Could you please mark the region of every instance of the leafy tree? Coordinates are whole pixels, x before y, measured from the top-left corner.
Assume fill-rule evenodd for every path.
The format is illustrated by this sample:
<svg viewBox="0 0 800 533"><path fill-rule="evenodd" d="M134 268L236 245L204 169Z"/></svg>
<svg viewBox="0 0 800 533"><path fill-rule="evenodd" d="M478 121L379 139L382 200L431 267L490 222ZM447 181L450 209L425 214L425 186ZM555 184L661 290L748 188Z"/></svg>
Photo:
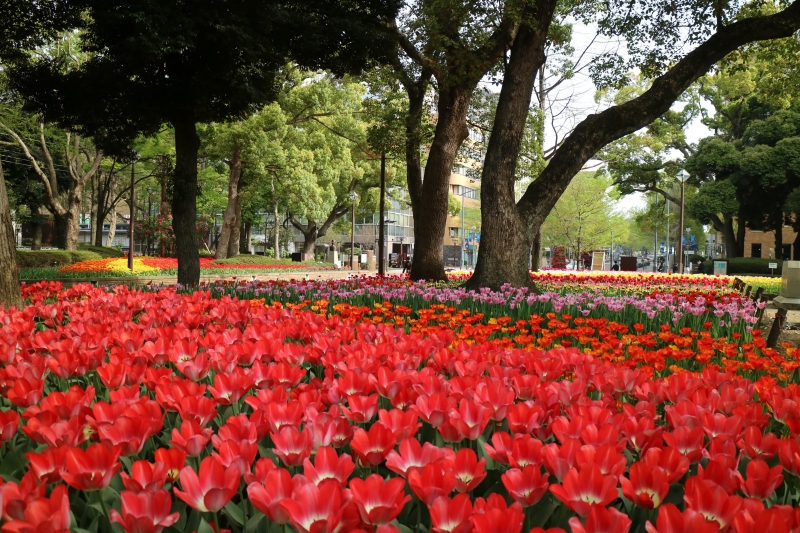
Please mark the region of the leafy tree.
<svg viewBox="0 0 800 533"><path fill-rule="evenodd" d="M519 286L531 284L527 266L532 239L572 179L589 159L607 144L647 125L666 113L674 102L704 73L728 54L747 43L791 36L800 26L800 4L794 3L779 12L777 6L764 7L761 12L740 8L739 4L721 4L713 2L676 2L669 0L612 1L597 21L602 34L623 37L628 48L628 62L637 65L644 76L654 80L646 92L626 102L589 116L578 124L555 151L546 168L530 185L519 201L513 196L516 165L536 73L543 63L548 26L554 12L548 0L539 0L530 5L511 47L483 172L482 205L483 218L481 251L475 273L466 286L499 288L504 282ZM623 58L609 56L595 62L595 80L619 86L623 73L631 71ZM684 56L683 48L687 43L696 47Z"/></svg>
<svg viewBox="0 0 800 533"><path fill-rule="evenodd" d="M165 121L173 127L175 136L175 166L172 178L172 209L178 259L178 281L186 285L199 282L198 242L195 234L197 186L197 158L200 142L195 124L241 118L275 97L274 76L290 55L301 64L313 67L326 67L337 73L361 69L368 59L381 58L390 45L379 19L392 18L399 7L393 0L316 0L300 2L278 2L271 0L251 0L232 3L207 0L189 3L153 2L126 3L96 0L56 0L57 10L33 13L39 25L82 29L82 50L91 57L77 69L65 73L60 62L51 56L26 54L27 42L4 54L9 62L15 88L27 97L30 106L50 118L94 137L97 142L110 151L123 152L138 135L155 133ZM3 20L32 16L15 9L0 13Z"/></svg>
<svg viewBox="0 0 800 533"><path fill-rule="evenodd" d="M543 241L546 246L564 246L572 249L578 257L584 253L609 246L614 232L614 239L620 242L627 238L627 226L622 215L615 211L615 198L611 196L612 185L610 177L602 174L598 175L583 172L577 175L572 181L551 212L543 226Z"/></svg>

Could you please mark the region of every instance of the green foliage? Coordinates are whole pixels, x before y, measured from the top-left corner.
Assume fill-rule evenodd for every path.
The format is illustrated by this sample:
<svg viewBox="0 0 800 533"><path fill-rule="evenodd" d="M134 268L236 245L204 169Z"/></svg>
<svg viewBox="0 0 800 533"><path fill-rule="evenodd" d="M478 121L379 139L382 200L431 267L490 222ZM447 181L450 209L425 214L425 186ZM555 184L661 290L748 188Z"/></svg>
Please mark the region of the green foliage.
<svg viewBox="0 0 800 533"><path fill-rule="evenodd" d="M612 231L616 242L621 242L627 239L627 225L623 216L615 211L614 198L610 195L611 187L611 180L609 176L601 173L594 174L585 172L577 175L572 181L546 220L542 230L544 246L563 246L571 248L578 253L610 246Z"/></svg>
<svg viewBox="0 0 800 533"><path fill-rule="evenodd" d="M87 260L93 260L102 259L110 257L122 257L124 254L113 248L100 247L85 245L81 245L77 251L52 250L29 251L27 250L18 250L17 255L17 262L20 268L42 268L51 267L55 264L62 266Z"/></svg>
<svg viewBox="0 0 800 533"><path fill-rule="evenodd" d="M88 251L97 254L102 258L119 257L123 257L126 255L120 250L116 248L101 246L97 246L84 243L79 243L78 246L79 251Z"/></svg>

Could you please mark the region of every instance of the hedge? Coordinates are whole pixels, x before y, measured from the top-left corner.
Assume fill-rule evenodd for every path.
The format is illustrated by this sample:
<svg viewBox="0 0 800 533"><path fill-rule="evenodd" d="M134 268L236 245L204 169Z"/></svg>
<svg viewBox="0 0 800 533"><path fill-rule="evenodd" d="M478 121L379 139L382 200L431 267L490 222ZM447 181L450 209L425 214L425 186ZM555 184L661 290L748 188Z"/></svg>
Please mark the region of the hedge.
<svg viewBox="0 0 800 533"><path fill-rule="evenodd" d="M728 266L727 271L728 275L744 275L748 274L759 275L769 275L773 274L779 277L782 273L782 260L776 259L738 257L738 258L715 259L718 261L724 260L728 262ZM713 260L707 260L705 263L705 271L710 274L713 273ZM770 263L777 263L777 269L772 269L768 268Z"/></svg>
<svg viewBox="0 0 800 533"><path fill-rule="evenodd" d="M79 250L74 251L56 250L41 250L35 251L17 250L17 262L19 267L26 268L43 268L52 267L55 265L62 266L82 261L96 259L101 259L111 257L121 257L124 255L121 251L111 248L92 246L79 246Z"/></svg>

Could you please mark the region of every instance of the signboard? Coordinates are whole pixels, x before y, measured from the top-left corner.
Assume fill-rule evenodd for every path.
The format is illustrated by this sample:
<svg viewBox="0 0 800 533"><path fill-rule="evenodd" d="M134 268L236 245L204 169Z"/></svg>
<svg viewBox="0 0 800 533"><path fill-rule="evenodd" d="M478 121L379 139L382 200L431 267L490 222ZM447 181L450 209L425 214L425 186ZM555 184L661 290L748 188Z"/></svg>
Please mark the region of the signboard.
<svg viewBox="0 0 800 533"><path fill-rule="evenodd" d="M633 256L629 256L625 257L620 257L620 270L624 271L628 271L635 272L637 269L637 258Z"/></svg>
<svg viewBox="0 0 800 533"><path fill-rule="evenodd" d="M776 263L769 263L769 264L768 268L772 269L776 269L778 268L778 264Z"/></svg>
<svg viewBox="0 0 800 533"><path fill-rule="evenodd" d="M592 252L592 261L591 270L595 271L596 270L603 270L605 257L605 252L600 251L598 252Z"/></svg>
<svg viewBox="0 0 800 533"><path fill-rule="evenodd" d="M727 275L727 261L713 261L713 275Z"/></svg>

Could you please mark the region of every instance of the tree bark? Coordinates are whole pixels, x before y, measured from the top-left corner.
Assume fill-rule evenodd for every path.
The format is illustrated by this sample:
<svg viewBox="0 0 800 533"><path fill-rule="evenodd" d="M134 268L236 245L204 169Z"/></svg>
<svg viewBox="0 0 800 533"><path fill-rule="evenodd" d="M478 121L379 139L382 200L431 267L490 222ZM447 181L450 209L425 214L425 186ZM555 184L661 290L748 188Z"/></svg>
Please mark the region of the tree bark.
<svg viewBox="0 0 800 533"><path fill-rule="evenodd" d="M531 251L531 271L535 272L541 270L542 266L542 258L543 238L542 227L540 227L538 232L534 234Z"/></svg>
<svg viewBox="0 0 800 533"><path fill-rule="evenodd" d="M22 303L16 255L16 243L11 216L10 207L5 185L3 170L0 162L0 272L0 302L7 308L14 306L21 307Z"/></svg>
<svg viewBox="0 0 800 533"><path fill-rule="evenodd" d="M459 148L468 135L466 118L474 85L458 85L441 89L439 95L437 124L434 140L431 146L422 184L417 194L411 193L412 210L415 214L414 236L415 240L414 258L410 276L412 280L445 280L443 247L448 213L448 196L450 179L454 162Z"/></svg>
<svg viewBox="0 0 800 533"><path fill-rule="evenodd" d="M239 183L242 167L242 161L241 146L235 145L231 159L228 163L229 167L228 199L223 219L223 222L216 248L215 259L220 260L229 257L229 243L231 239L231 234L234 227L238 227L239 221L236 216L236 212L239 196Z"/></svg>
<svg viewBox="0 0 800 533"><path fill-rule="evenodd" d="M740 208L737 219L736 246L736 255L733 257L744 257L744 251L746 232L745 216L745 212L744 208Z"/></svg>
<svg viewBox="0 0 800 533"><path fill-rule="evenodd" d="M539 0L535 16L538 23L535 29L527 25L521 26L513 44L498 102L493 129L490 137L482 175L481 200L481 248L474 274L465 285L470 288L488 287L498 291L505 282L518 287L533 287L528 266L534 237L539 235L543 220L527 221L515 204L515 177L519 153L536 77L545 60L545 48L549 26L555 6L555 0Z"/></svg>
<svg viewBox="0 0 800 533"><path fill-rule="evenodd" d="M242 236L239 241L239 248L238 252L241 254L251 254L250 246L252 235L252 225L250 222L246 222L243 226L242 230L240 234Z"/></svg>
<svg viewBox="0 0 800 533"><path fill-rule="evenodd" d="M726 252L726 257L740 257L739 252L739 246L737 242L737 237L733 227L733 217L729 215L724 215L724 219L722 229Z"/></svg>
<svg viewBox="0 0 800 533"><path fill-rule="evenodd" d="M190 115L180 115L171 120L175 133L175 165L173 183L172 210L178 268L177 282L182 285L195 285L199 283L200 271L198 241L196 228L197 210L196 203L198 183L197 178L197 161L200 143L196 128L194 117Z"/></svg>
<svg viewBox="0 0 800 533"><path fill-rule="evenodd" d="M41 249L43 232L42 223L37 221L31 223L33 227L33 235L31 249L35 251Z"/></svg>
<svg viewBox="0 0 800 533"><path fill-rule="evenodd" d="M241 219L241 201L237 200L235 207L236 225L231 228L231 236L228 245L228 251L227 253L228 257L234 257L240 254L241 250L241 236L244 231L244 228Z"/></svg>
<svg viewBox="0 0 800 533"><path fill-rule="evenodd" d="M115 236L117 220L117 213L116 209L113 209L110 214L109 219L109 231L107 235L106 244L107 247L112 247Z"/></svg>

